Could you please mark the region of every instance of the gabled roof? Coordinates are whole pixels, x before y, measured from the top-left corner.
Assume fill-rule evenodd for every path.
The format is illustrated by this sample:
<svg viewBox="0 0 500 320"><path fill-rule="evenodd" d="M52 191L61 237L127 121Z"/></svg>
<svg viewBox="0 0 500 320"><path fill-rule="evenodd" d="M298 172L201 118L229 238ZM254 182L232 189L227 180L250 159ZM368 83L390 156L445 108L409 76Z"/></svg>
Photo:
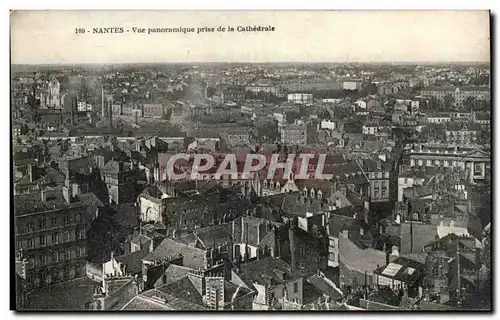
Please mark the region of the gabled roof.
<svg viewBox="0 0 500 320"><path fill-rule="evenodd" d="M402 257L398 257L390 263L379 268L373 271L376 274L381 275L388 278L397 280L408 283L413 283L419 279L423 275L424 265L425 264Z"/></svg>
<svg viewBox="0 0 500 320"><path fill-rule="evenodd" d="M115 257L115 261L123 263L126 267L125 273L129 274L136 274L142 272L142 259L146 256L148 252L145 249Z"/></svg>
<svg viewBox="0 0 500 320"><path fill-rule="evenodd" d="M182 278L173 282L169 283L164 286L157 289L159 291L170 294L174 296L198 305L203 305L203 298L190 280L188 276Z"/></svg>
<svg viewBox="0 0 500 320"><path fill-rule="evenodd" d="M239 274L238 275L249 287L253 287L253 283L257 283L261 285L266 285L270 284L271 286L297 279L302 277L300 272L293 270L289 264L283 260L279 258L268 257L263 259L252 261L241 265Z"/></svg>
<svg viewBox="0 0 500 320"><path fill-rule="evenodd" d="M331 280L320 274L316 274L307 278L307 282L311 283L315 288L324 294L328 295L328 297L332 300L337 300L337 301L342 299L343 295L342 291L336 287L336 286Z"/></svg>

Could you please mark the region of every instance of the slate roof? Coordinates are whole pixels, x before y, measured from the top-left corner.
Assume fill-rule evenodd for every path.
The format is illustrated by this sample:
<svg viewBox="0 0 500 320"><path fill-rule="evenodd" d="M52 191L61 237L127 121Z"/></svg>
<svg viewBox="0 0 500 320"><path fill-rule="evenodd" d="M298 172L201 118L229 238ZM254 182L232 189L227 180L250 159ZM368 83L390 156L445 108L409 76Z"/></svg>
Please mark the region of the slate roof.
<svg viewBox="0 0 500 320"><path fill-rule="evenodd" d="M337 301L342 299L343 295L341 291L336 287L334 283L330 280L321 275L316 274L307 278L307 282L311 283L313 286L321 292L329 296L330 299L333 300Z"/></svg>
<svg viewBox="0 0 500 320"><path fill-rule="evenodd" d="M153 289L144 292L131 299L121 310L130 311L149 311L153 310L162 311L166 310L187 311L191 310L195 311L202 310L207 310L204 306L196 304L155 289Z"/></svg>
<svg viewBox="0 0 500 320"><path fill-rule="evenodd" d="M85 303L92 301L93 287L100 284L84 277L57 284L31 292L29 301L24 310L41 310L45 311L62 310L68 311L83 310L85 309Z"/></svg>
<svg viewBox="0 0 500 320"><path fill-rule="evenodd" d="M186 275L185 277L167 284L157 289L159 291L170 294L176 297L181 298L194 304L203 305L203 297L199 293L193 284Z"/></svg>
<svg viewBox="0 0 500 320"><path fill-rule="evenodd" d="M263 285L270 284L275 285L282 283L281 273L284 273L286 281L294 280L302 277L298 271L292 270L290 265L283 260L279 258L268 257L263 259L252 261L241 265L239 274L238 275L247 285L252 286L253 282Z"/></svg>
<svg viewBox="0 0 500 320"><path fill-rule="evenodd" d="M369 248L370 249L361 249L353 242L345 236L341 234L339 238L339 261L344 264L348 268L360 272L366 272L371 273L378 267L376 266L385 265L386 261L386 254L381 251Z"/></svg>
<svg viewBox="0 0 500 320"><path fill-rule="evenodd" d="M50 194L52 200L42 201L40 194L27 194L15 195L14 198L15 215L19 216L46 211L53 210L68 208L74 208L85 205L81 202L75 202L68 204L67 203L62 193L62 190L53 190Z"/></svg>
<svg viewBox="0 0 500 320"><path fill-rule="evenodd" d="M348 216L344 216L335 214L331 214L330 217L329 224L329 228L330 236L336 237L337 238L339 237L339 233L343 231L344 230L349 230L353 225L355 221L354 219Z"/></svg>
<svg viewBox="0 0 500 320"><path fill-rule="evenodd" d="M136 274L142 272L142 259L146 256L148 252L145 249L115 257L115 261L123 263L126 267L125 271L126 271L127 274Z"/></svg>
<svg viewBox="0 0 500 320"><path fill-rule="evenodd" d="M205 249L225 244L226 243L232 243L232 237L230 233L226 231L227 226L210 226L205 228L197 229L193 232L201 242Z"/></svg>
<svg viewBox="0 0 500 320"><path fill-rule="evenodd" d="M401 244L400 253L415 253L422 252L425 245L432 241L436 240L437 234L437 226L432 225L413 223L413 236L411 236L410 227L410 223L401 223ZM411 248L411 239L413 238L413 244L413 248Z"/></svg>

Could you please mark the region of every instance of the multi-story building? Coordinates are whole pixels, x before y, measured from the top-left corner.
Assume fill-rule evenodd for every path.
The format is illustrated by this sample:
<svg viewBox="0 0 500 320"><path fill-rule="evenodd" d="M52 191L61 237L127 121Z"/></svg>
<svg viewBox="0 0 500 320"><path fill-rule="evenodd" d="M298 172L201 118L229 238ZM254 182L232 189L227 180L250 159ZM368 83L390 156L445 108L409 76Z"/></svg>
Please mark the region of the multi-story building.
<svg viewBox="0 0 500 320"><path fill-rule="evenodd" d="M146 118L161 118L164 116L165 112L165 108L163 105L159 104L144 104L143 107L143 116Z"/></svg>
<svg viewBox="0 0 500 320"><path fill-rule="evenodd" d="M450 167L469 172L468 176L471 182L478 180L485 180L489 172L491 158L489 152L472 147L443 144L420 144L410 148L408 151L410 160L410 167Z"/></svg>
<svg viewBox="0 0 500 320"><path fill-rule="evenodd" d="M349 80L344 80L342 84L342 89L345 90L361 90L362 86L362 80L358 79L351 79Z"/></svg>
<svg viewBox="0 0 500 320"><path fill-rule="evenodd" d="M265 79L261 79L245 87L245 91L250 92L257 93L255 94L262 93L266 93L276 95L279 93L279 88L274 84L272 80Z"/></svg>
<svg viewBox="0 0 500 320"><path fill-rule="evenodd" d="M87 112L92 111L92 105L87 103L84 101L78 101L77 104L77 111L80 112Z"/></svg>
<svg viewBox="0 0 500 320"><path fill-rule="evenodd" d="M426 179L424 174L420 171L416 170L410 170L399 174L398 179L398 200L399 202L403 201L404 190L408 188L411 188L415 186L419 186L423 185Z"/></svg>
<svg viewBox="0 0 500 320"><path fill-rule="evenodd" d="M425 97L433 97L439 100L444 101L447 96L451 97L454 103L454 107L462 107L469 96L478 100L490 101L490 88L486 87L459 87L455 88L451 87L443 87L441 88L435 88L421 91L421 95Z"/></svg>
<svg viewBox="0 0 500 320"><path fill-rule="evenodd" d="M445 131L445 135L447 143L466 144L476 144L479 132L479 128L474 126L468 127L463 127L455 125L449 125Z"/></svg>
<svg viewBox="0 0 500 320"><path fill-rule="evenodd" d="M106 184L108 188L109 202L118 204L126 202L134 202L137 196L136 191L135 179L133 178L134 174L133 170L131 170L129 166L125 166L124 161L119 161L111 160L102 168L101 173L102 179Z"/></svg>
<svg viewBox="0 0 500 320"><path fill-rule="evenodd" d="M287 98L288 100L288 102L295 104L308 104L313 102L313 94L295 93L293 94L288 94Z"/></svg>
<svg viewBox="0 0 500 320"><path fill-rule="evenodd" d="M232 146L245 145L249 144L250 140L250 136L249 129L247 128L225 128L221 134L221 138L224 139L227 144L227 145Z"/></svg>
<svg viewBox="0 0 500 320"><path fill-rule="evenodd" d="M280 309L284 309L283 304L287 301L300 305L304 304L303 285L303 276L299 270L295 269L286 262L279 258L268 257L263 259L257 260L241 265L239 272L232 272L231 277L232 282L247 286L255 290L256 294L253 303L253 310L276 310L278 305L281 303Z"/></svg>
<svg viewBox="0 0 500 320"><path fill-rule="evenodd" d="M361 168L364 175L369 179L370 183L370 188L369 190L372 203L373 202L384 202L389 201L391 194L391 166L390 162L385 162L381 160L367 159L361 160L361 159L357 161L360 168Z"/></svg>
<svg viewBox="0 0 500 320"><path fill-rule="evenodd" d="M303 124L297 124L295 125L286 125L281 131L281 141L283 144L294 145L307 145L307 125Z"/></svg>
<svg viewBox="0 0 500 320"><path fill-rule="evenodd" d="M39 193L35 193L15 196L14 201L15 208L16 260L16 264L22 267L25 281L25 292L57 283L85 276L86 239L86 223L84 217L87 206L83 203L78 201L70 202L61 190L44 189Z"/></svg>
<svg viewBox="0 0 500 320"><path fill-rule="evenodd" d="M446 123L451 121L451 116L448 114L438 114L436 115L431 115L427 117L427 123L437 124Z"/></svg>

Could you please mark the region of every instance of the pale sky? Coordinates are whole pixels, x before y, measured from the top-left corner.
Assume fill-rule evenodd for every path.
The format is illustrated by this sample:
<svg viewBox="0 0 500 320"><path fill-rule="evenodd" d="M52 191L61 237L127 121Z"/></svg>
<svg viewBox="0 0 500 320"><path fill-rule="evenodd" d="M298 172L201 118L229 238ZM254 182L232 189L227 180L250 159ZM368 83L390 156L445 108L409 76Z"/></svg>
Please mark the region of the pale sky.
<svg viewBox="0 0 500 320"><path fill-rule="evenodd" d="M163 11L18 11L11 14L11 60L12 64L61 63L205 62L477 62L490 62L489 11ZM188 33L133 34L132 28L184 28L243 26L249 25L275 26L276 32L233 32L204 34ZM122 27L131 31L121 34L92 34L92 27ZM82 35L75 34L75 28L86 28L86 33Z"/></svg>

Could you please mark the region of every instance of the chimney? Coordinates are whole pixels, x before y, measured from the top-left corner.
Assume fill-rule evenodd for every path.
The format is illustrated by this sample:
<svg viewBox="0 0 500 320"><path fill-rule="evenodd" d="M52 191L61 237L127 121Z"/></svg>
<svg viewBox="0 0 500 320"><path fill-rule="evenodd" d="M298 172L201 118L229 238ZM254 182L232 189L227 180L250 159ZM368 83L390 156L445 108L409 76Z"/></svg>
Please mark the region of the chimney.
<svg viewBox="0 0 500 320"><path fill-rule="evenodd" d="M336 189L337 186L335 181L334 181L331 187L331 194L335 194L337 190Z"/></svg>
<svg viewBox="0 0 500 320"><path fill-rule="evenodd" d="M384 252L386 253L386 264L387 266L390 262L390 255L389 251Z"/></svg>
<svg viewBox="0 0 500 320"><path fill-rule="evenodd" d="M392 246L391 252L392 251L391 255L395 256L399 256L399 250L398 246Z"/></svg>
<svg viewBox="0 0 500 320"><path fill-rule="evenodd" d="M124 169L124 163L123 161L119 161L118 163L119 167L119 171L122 172Z"/></svg>
<svg viewBox="0 0 500 320"><path fill-rule="evenodd" d="M48 201L47 200L47 193L46 191L42 189L40 192L41 201L44 202Z"/></svg>
<svg viewBox="0 0 500 320"><path fill-rule="evenodd" d="M290 223L288 231L290 244L291 260L291 265L293 271L296 267L295 245L294 232L295 222L294 224L293 219Z"/></svg>
<svg viewBox="0 0 500 320"><path fill-rule="evenodd" d="M30 164L28 167L28 171L29 179L30 183L33 183L35 179L36 173L36 166L34 166Z"/></svg>
<svg viewBox="0 0 500 320"><path fill-rule="evenodd" d="M65 200L67 204L70 204L72 196L71 188L68 186L64 186L63 189L63 195Z"/></svg>
<svg viewBox="0 0 500 320"><path fill-rule="evenodd" d="M455 227L455 222L456 221L452 220L450 222L450 227Z"/></svg>
<svg viewBox="0 0 500 320"><path fill-rule="evenodd" d="M381 160L377 160L377 170L381 170L382 168L382 164Z"/></svg>

